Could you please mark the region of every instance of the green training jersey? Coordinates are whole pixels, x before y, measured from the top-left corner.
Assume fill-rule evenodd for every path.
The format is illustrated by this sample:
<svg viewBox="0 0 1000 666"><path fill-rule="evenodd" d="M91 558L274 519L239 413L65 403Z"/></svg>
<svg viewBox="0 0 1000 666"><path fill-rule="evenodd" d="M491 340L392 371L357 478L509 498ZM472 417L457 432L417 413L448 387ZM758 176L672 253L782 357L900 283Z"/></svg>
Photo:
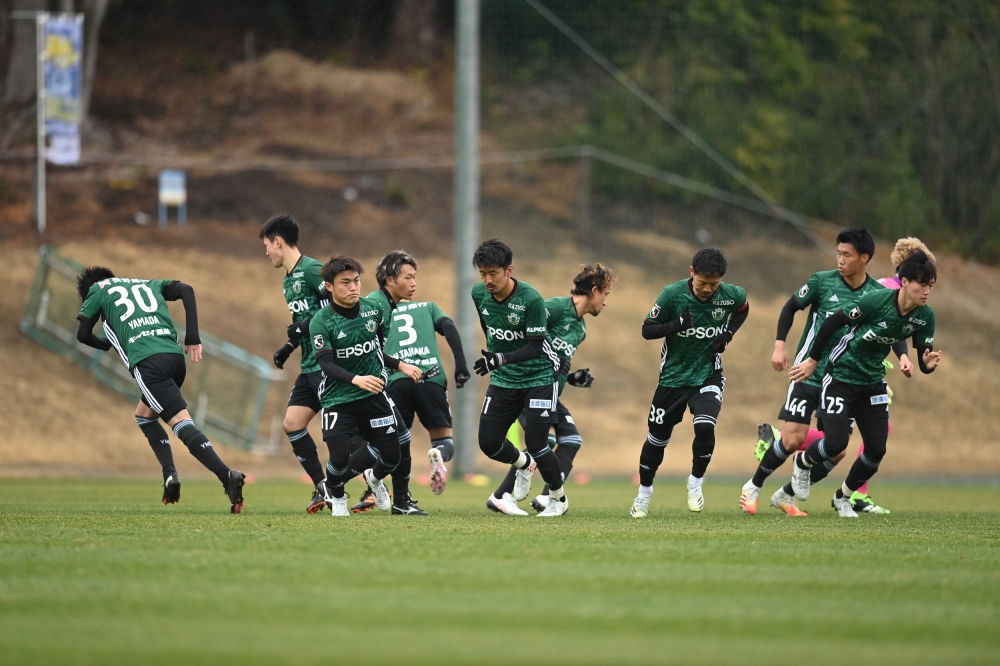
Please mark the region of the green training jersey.
<svg viewBox="0 0 1000 666"><path fill-rule="evenodd" d="M80 316L89 320L95 320L99 314L104 316L103 328L107 338L119 353L124 363L130 370L139 362L157 353L185 353L177 340L177 335L163 293L164 288L172 284L174 280L149 280L114 277L102 280L92 285L80 311Z"/></svg>
<svg viewBox="0 0 1000 666"><path fill-rule="evenodd" d="M572 297L554 297L545 301L548 341L552 348L561 360L567 360L571 361L579 346L584 340L586 336L586 324L582 316L578 318ZM559 390L560 394L565 387L567 379L567 374L559 373Z"/></svg>
<svg viewBox="0 0 1000 666"><path fill-rule="evenodd" d="M435 366L440 366L443 372L425 381L443 386L447 384L438 346L435 325L447 315L433 302L400 303L392 313L390 325L385 347L385 353L402 361L416 366L425 372ZM403 373L396 371L390 375L388 382L390 384L406 377Z"/></svg>
<svg viewBox="0 0 1000 666"><path fill-rule="evenodd" d="M334 362L349 372L361 376L374 376L387 379L380 336L385 330L389 314L383 304L373 299L360 298L358 315L352 319L341 315L330 306L323 307L313 318L310 324L309 334L314 351L331 350L334 355ZM327 408L369 397L373 394L359 387L326 377L319 390L322 406Z"/></svg>
<svg viewBox="0 0 1000 666"><path fill-rule="evenodd" d="M809 307L809 315L797 349L794 364L799 364L807 358L815 337L826 318L854 302L868 292L886 289L879 282L866 275L865 283L856 288L851 288L841 276L838 270L815 272L793 297L804 308ZM816 371L805 383L809 385L820 386L825 370L826 362L836 343L847 330L846 326L842 331L835 335L822 356Z"/></svg>
<svg viewBox="0 0 1000 666"><path fill-rule="evenodd" d="M529 338L543 339L543 355L527 361L502 366L491 373L490 383L501 388L520 389L554 384L559 360L546 339L547 332L544 300L539 293L526 282L515 280L515 287L505 300L497 301L479 281L472 287L472 295L487 341L488 350L495 353L510 353L523 347Z"/></svg>
<svg viewBox="0 0 1000 666"><path fill-rule="evenodd" d="M321 308L329 303L329 295L325 287L325 283L319 272L323 264L315 259L302 255L291 271L286 274L283 283L284 296L294 323L308 319L315 315ZM300 373L308 373L318 371L319 367L315 360L315 353L311 345L304 339L300 343L302 354Z"/></svg>
<svg viewBox="0 0 1000 666"><path fill-rule="evenodd" d="M701 386L712 373L721 369L721 355L712 353L710 348L715 338L724 332L731 314L744 308L748 302L744 288L723 282L710 300L703 301L694 296L690 286L691 280L687 279L665 286L648 315L648 319L661 323L678 320L685 310L689 310L693 318L693 328L668 335L662 343L659 385L667 387L690 387Z"/></svg>
<svg viewBox="0 0 1000 666"><path fill-rule="evenodd" d="M885 373L883 361L888 355L893 344L902 339L912 337L915 348L932 347L934 342L935 318L933 310L927 305L919 306L905 316L900 313L897 303L899 292L895 290L884 289L866 293L854 305L843 310L851 321L848 331L837 340L829 359L826 373L841 382L858 385L874 384L883 380Z"/></svg>

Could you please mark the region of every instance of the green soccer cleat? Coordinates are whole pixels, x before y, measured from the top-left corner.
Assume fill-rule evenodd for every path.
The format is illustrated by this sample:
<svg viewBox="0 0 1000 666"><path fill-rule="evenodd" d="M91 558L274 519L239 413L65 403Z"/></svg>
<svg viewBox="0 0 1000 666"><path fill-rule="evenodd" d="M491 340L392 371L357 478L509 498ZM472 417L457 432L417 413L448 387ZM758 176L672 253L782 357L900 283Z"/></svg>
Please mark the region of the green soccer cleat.
<svg viewBox="0 0 1000 666"><path fill-rule="evenodd" d="M775 441L779 441L781 437L781 432L766 422L758 425L758 440L755 446L755 456L759 463L761 462L767 450L773 446Z"/></svg>
<svg viewBox="0 0 1000 666"><path fill-rule="evenodd" d="M880 506L875 503L869 495L855 492L850 497L854 510L859 513L866 513L886 515L891 513L889 509Z"/></svg>

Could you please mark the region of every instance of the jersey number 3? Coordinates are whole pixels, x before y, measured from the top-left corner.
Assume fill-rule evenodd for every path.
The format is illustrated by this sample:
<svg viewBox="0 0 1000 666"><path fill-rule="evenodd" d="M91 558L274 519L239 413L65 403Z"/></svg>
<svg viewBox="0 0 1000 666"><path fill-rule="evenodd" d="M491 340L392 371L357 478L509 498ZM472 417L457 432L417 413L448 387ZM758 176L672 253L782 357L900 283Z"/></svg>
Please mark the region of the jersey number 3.
<svg viewBox="0 0 1000 666"><path fill-rule="evenodd" d="M139 284L132 286L131 291L136 303L138 303L140 309L147 313L153 313L157 311L158 307L153 293L149 287L145 284ZM119 296L118 300L113 304L116 306L121 306L126 308L126 312L120 317L120 321L124 321L132 316L136 309L125 288L121 286L116 286L108 289L108 294L115 294Z"/></svg>
<svg viewBox="0 0 1000 666"><path fill-rule="evenodd" d="M399 346L402 347L412 345L417 339L417 333L413 327L414 321L412 315L400 313L393 316L393 320L400 322L399 331L402 333L406 333L407 337L399 342Z"/></svg>

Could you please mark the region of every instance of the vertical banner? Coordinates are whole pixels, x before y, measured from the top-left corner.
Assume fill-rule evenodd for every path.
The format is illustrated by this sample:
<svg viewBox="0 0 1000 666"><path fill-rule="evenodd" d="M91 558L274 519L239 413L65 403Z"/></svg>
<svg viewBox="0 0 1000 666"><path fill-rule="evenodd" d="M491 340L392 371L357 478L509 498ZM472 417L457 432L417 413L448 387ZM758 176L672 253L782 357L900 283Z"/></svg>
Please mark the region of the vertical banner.
<svg viewBox="0 0 1000 666"><path fill-rule="evenodd" d="M45 131L49 139L49 146L46 152L47 160L53 164L66 165L78 164L80 157L80 125L82 117L82 80L83 14L70 15L49 15L45 17L43 30L44 40Z"/></svg>

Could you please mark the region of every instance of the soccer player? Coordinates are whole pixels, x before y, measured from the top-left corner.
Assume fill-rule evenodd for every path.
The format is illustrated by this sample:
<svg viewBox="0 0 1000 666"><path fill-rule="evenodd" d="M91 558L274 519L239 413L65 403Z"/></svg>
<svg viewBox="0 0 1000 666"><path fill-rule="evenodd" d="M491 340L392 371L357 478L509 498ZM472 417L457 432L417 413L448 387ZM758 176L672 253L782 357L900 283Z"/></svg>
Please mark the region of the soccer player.
<svg viewBox="0 0 1000 666"><path fill-rule="evenodd" d="M923 251L917 250L899 265L900 290L884 289L867 293L854 304L828 317L819 330L806 358L791 369L789 375L794 382L801 382L813 375L829 342L847 326L847 332L840 336L828 358L824 375L818 413L825 426L825 439L814 442L805 452L796 453L793 462L792 488L799 499L807 500L810 493L810 469L832 459L846 449L855 422L865 442L865 453L856 459L840 489L836 491L833 502L841 518L857 518L850 496L876 473L885 455L888 434L889 400L884 379L884 360L893 344L912 336L921 372L927 375L935 370L943 353L933 350L935 323L934 311L927 304L936 276L936 268Z"/></svg>
<svg viewBox="0 0 1000 666"><path fill-rule="evenodd" d="M560 397L556 408L558 421L548 435L548 445L558 459L563 481L567 480L572 469L574 460L583 442L572 415L561 401L561 394L567 384L587 389L593 385L594 377L587 368L571 372L572 358L586 337L585 315L597 316L603 311L616 276L611 270L599 264L581 266L581 270L574 278L570 296L555 297L545 301L548 343L560 358L558 376ZM502 498L505 493L513 493L517 470L513 466L493 496ZM548 504L549 490L547 485L532 501L530 506L538 512L544 511ZM527 428L527 414L522 412L519 420L523 428Z"/></svg>
<svg viewBox="0 0 1000 666"><path fill-rule="evenodd" d="M360 297L362 266L351 257L341 255L333 258L322 267L321 274L331 298L330 305L319 310L310 322L309 336L316 353L316 359L325 376L320 388L323 436L329 451L326 500L333 516L350 516L344 484L360 472L363 476L380 510L390 510L391 499L383 481L399 463L400 451L399 426L392 407L384 392L387 368L420 378L420 369L383 354L382 348L390 313L379 301ZM369 456L367 447L358 448L352 456L352 443L360 435L376 452L374 467L362 471L352 458Z"/></svg>
<svg viewBox="0 0 1000 666"><path fill-rule="evenodd" d="M704 506L702 482L715 447L715 426L721 410L725 380L722 371L721 355L748 316L749 310L745 289L721 281L727 270L727 261L721 249L707 248L696 253L689 268L690 278L665 286L643 324L642 335L645 340L662 339L659 384L654 394L648 420L648 434L641 451L639 463L640 487L629 514L634 518L647 517L653 490L653 481L675 426L682 420L686 408L692 412L694 431L692 471L687 484L687 504L690 511L700 512Z"/></svg>
<svg viewBox="0 0 1000 666"><path fill-rule="evenodd" d="M529 495L531 476L536 466L550 489L548 506L538 517L555 517L565 514L569 505L565 494L558 460L546 442L549 429L557 423L558 379L559 358L548 342L544 301L538 292L528 283L513 278L513 251L499 239L493 238L481 244L471 259L482 277L472 288L472 296L487 342L487 348L473 366L479 376L491 375L480 417L478 440L480 448L489 458L518 469L513 493L489 494L487 508L510 515L528 515L515 504ZM509 428L526 410L525 442L527 451L519 451L506 437Z"/></svg>
<svg viewBox="0 0 1000 666"><path fill-rule="evenodd" d="M826 318L867 292L884 288L866 274L866 268L875 251L875 240L867 229L856 228L841 231L837 237L837 269L814 273L805 284L785 304L779 316L776 338L771 363L773 370L784 371L788 369L785 341L794 321L795 313L809 307L809 319L801 337L795 359L796 364L804 359L820 327ZM743 486L739 503L745 513L756 514L759 494L765 480L791 455L803 445L809 432L813 413L817 408L820 392L821 375L815 375L810 381L790 384L778 418L785 421L785 432L779 433L768 423L760 424L758 446L765 450L754 476ZM777 490L771 497L771 505L791 516L807 515L798 506L789 485ZM812 470L813 483L823 480L840 458L816 467ZM905 372L913 372L903 346L901 350L901 365Z"/></svg>
<svg viewBox="0 0 1000 666"><path fill-rule="evenodd" d="M229 469L217 455L211 442L195 425L180 391L186 375L185 354L190 354L192 362L200 362L202 354L194 289L179 281L118 278L109 268L93 266L84 270L77 278L78 293L82 301L77 339L82 343L105 352L114 346L142 393L134 418L161 465L164 479L162 500L165 505L179 502L181 485L174 463L168 435L157 420L166 422L195 458L218 477L230 501L232 513L240 513L244 506L243 489L246 477L242 472ZM182 300L186 315L185 347L180 347L166 301ZM93 330L99 319L103 320L104 339L94 335Z"/></svg>
<svg viewBox="0 0 1000 666"><path fill-rule="evenodd" d="M287 329L287 340L273 356L273 363L280 369L300 344L302 338L308 331L311 318L323 307L329 303L329 294L320 273L322 263L301 253L298 248L299 230L297 223L286 213L268 219L258 232L268 258L274 267L284 269L283 291L293 322ZM308 425L321 408L318 392L323 380L323 374L316 360L312 344L301 345L302 353L299 373L289 398L282 426L301 465L312 481L315 489L311 500L306 509L307 513L318 513L326 506L325 471L319 459L317 448L308 430Z"/></svg>

